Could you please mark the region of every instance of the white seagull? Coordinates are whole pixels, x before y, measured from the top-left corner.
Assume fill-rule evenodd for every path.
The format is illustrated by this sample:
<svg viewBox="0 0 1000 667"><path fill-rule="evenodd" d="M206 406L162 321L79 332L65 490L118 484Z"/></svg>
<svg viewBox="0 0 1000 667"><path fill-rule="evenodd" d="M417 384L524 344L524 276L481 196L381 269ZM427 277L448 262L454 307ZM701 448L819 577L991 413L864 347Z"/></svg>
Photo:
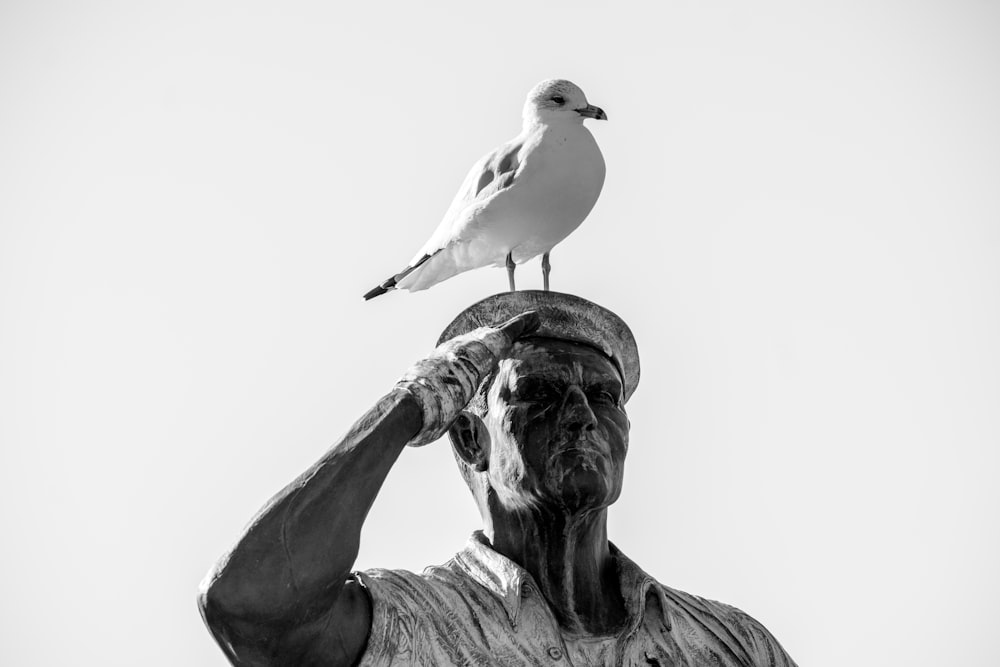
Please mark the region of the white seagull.
<svg viewBox="0 0 1000 667"><path fill-rule="evenodd" d="M541 254L544 289L549 290L550 250L576 229L591 211L601 192L605 176L605 163L596 141L583 122L586 118L607 120L604 110L589 104L583 91L569 80L555 79L541 82L530 91L523 109L523 126L520 135L481 158L470 171L436 231L405 268L365 294L366 301L393 289L422 290L464 271L491 265L507 267L510 291L515 291L514 267Z"/></svg>

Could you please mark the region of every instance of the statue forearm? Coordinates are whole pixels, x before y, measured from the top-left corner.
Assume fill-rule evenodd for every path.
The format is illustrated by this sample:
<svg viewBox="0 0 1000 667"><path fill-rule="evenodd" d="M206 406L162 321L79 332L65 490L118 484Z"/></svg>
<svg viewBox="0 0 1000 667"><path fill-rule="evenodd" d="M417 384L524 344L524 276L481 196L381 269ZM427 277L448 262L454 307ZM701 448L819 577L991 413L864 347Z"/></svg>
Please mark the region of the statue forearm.
<svg viewBox="0 0 1000 667"><path fill-rule="evenodd" d="M279 493L261 510L232 551L220 560L207 579L201 600L202 605L244 621L267 623L293 616L300 619L324 612L335 601L356 559L362 524L387 475L407 442L422 428L421 408L411 394L397 389L381 399L317 463Z"/></svg>

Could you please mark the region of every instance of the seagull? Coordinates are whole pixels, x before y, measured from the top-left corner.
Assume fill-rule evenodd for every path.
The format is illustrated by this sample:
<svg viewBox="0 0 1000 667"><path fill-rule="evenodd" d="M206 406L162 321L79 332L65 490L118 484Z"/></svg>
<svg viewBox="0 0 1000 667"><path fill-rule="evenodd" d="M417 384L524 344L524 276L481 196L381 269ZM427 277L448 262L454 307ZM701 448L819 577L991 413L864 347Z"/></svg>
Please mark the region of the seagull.
<svg viewBox="0 0 1000 667"><path fill-rule="evenodd" d="M529 93L522 112L523 126L519 135L481 158L471 169L435 232L404 269L363 295L366 301L394 289L423 290L462 272L485 266L506 266L510 291L515 291L514 267L541 254L544 289L549 291L550 251L584 221L600 196L605 176L605 162L595 139L583 123L585 119L607 120L604 110L590 104L581 88L566 79L551 79L540 82Z"/></svg>

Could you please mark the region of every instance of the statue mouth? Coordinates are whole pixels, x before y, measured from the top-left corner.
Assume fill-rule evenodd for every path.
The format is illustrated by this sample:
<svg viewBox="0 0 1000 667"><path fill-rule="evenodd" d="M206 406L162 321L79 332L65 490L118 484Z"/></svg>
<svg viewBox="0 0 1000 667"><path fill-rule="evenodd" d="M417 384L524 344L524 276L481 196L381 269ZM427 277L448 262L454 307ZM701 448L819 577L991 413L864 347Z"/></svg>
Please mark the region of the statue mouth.
<svg viewBox="0 0 1000 667"><path fill-rule="evenodd" d="M564 447L557 450L557 456L561 456L569 454L590 455L595 455L599 453L594 447L590 446L571 445L571 446Z"/></svg>
<svg viewBox="0 0 1000 667"><path fill-rule="evenodd" d="M567 457L573 457L585 459L589 462L594 462L600 458L607 458L605 450L601 443L591 438L584 437L582 438L572 438L560 446L556 447L553 452L552 459L561 459Z"/></svg>

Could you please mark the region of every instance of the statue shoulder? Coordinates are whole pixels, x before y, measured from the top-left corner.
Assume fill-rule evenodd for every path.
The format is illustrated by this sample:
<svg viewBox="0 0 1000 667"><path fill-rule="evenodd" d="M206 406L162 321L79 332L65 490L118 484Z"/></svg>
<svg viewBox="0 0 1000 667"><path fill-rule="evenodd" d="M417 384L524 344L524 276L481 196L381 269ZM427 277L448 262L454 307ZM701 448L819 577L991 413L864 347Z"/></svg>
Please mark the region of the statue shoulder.
<svg viewBox="0 0 1000 667"><path fill-rule="evenodd" d="M436 588L449 584L453 585L457 573L454 558L441 565L429 566L419 573L401 569L372 568L361 571L356 571L354 575L358 582L367 588L374 587L380 590L400 589L404 590L408 589L414 592L427 589Z"/></svg>
<svg viewBox="0 0 1000 667"><path fill-rule="evenodd" d="M438 605L445 604L461 594L466 585L451 560L442 565L428 567L421 573L398 569L375 568L354 572L354 578L368 593L376 617L382 616L384 620L392 625L412 626L427 617L428 604Z"/></svg>
<svg viewBox="0 0 1000 667"><path fill-rule="evenodd" d="M671 623L682 626L678 628L684 636L695 637L706 644L722 644L733 650L743 653L751 660L751 664L763 667L796 667L795 663L768 629L758 620L741 609L729 604L701 597L658 584L665 598L669 600ZM734 639L738 641L738 646L730 645Z"/></svg>

